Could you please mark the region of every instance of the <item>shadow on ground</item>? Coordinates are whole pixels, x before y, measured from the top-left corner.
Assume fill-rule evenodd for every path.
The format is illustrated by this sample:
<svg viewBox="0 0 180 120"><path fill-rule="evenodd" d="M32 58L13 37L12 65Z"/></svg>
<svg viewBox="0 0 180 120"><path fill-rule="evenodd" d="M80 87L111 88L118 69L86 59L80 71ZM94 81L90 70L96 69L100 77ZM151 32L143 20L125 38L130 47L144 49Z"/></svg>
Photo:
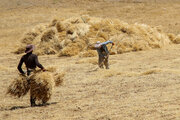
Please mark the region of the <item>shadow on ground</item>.
<svg viewBox="0 0 180 120"><path fill-rule="evenodd" d="M7 108L0 110L1 111L14 110L20 109L31 108L31 106L14 106L10 108ZM32 107L43 107L55 104L57 104L57 102L51 102L53 103L40 104Z"/></svg>

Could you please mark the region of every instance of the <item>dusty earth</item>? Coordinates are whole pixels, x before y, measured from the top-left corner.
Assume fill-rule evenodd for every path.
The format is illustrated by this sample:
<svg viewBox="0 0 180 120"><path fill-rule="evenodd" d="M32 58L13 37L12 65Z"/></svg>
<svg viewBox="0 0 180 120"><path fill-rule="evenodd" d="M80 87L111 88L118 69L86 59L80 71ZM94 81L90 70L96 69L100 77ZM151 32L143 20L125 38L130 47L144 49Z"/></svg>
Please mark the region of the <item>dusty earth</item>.
<svg viewBox="0 0 180 120"><path fill-rule="evenodd" d="M56 55L49 55L39 56L39 61L45 66L56 66L59 71L66 71L66 73L63 86L55 88L53 95L47 106L37 107L30 107L29 100L29 95L19 99L9 96L5 94L8 86L18 74L17 67L19 60L22 55L16 55L12 53L19 43L21 38L26 31L42 23L48 23L55 18L67 18L85 15L96 17L109 18L116 18L129 23L134 23L136 22L150 25L151 26L161 26L166 33L180 34L180 2L177 0L116 0L86 0L82 1L78 0L12 0L0 0L0 58L0 113L0 119L3 120L88 120L160 120L180 120L180 61L180 45L176 44L159 49L147 50L149 51L132 52L110 56L110 70L101 69L97 69L97 57L81 58L77 56L71 57L59 57Z"/></svg>

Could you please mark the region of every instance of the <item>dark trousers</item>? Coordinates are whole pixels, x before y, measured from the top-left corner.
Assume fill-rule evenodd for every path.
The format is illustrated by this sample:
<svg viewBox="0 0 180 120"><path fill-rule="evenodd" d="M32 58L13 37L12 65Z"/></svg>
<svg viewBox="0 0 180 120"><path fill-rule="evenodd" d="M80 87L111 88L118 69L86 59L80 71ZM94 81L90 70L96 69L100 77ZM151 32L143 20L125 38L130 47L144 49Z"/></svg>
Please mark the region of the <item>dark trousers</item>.
<svg viewBox="0 0 180 120"><path fill-rule="evenodd" d="M31 106L35 106L36 105L35 100L37 100L30 95L30 102Z"/></svg>
<svg viewBox="0 0 180 120"><path fill-rule="evenodd" d="M108 60L109 56L99 56L98 64L100 68L104 68L103 65L105 65L106 69L109 69L109 65Z"/></svg>
<svg viewBox="0 0 180 120"><path fill-rule="evenodd" d="M32 96L31 88L30 86L30 102L31 106L35 106L36 104L35 102L36 100L37 99ZM32 70L28 70L27 68L27 76L31 76L29 75L34 71ZM28 82L30 85L30 80L28 78Z"/></svg>

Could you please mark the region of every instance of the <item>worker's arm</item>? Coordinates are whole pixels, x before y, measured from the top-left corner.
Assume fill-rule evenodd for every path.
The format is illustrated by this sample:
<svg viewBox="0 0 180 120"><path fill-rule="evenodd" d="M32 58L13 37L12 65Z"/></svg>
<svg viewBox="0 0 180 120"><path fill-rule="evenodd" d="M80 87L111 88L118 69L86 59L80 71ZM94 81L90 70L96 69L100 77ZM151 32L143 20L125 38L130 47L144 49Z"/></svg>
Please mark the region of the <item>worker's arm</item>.
<svg viewBox="0 0 180 120"><path fill-rule="evenodd" d="M107 41L99 44L102 45L106 45L110 43L112 43L113 46L115 44L111 41L109 40Z"/></svg>
<svg viewBox="0 0 180 120"><path fill-rule="evenodd" d="M23 58L23 56L20 60L20 61L17 68L18 68L18 69L21 74L25 74L25 73L22 69L22 65L24 61Z"/></svg>
<svg viewBox="0 0 180 120"><path fill-rule="evenodd" d="M38 58L39 57L35 56L35 62L37 66L43 70L45 70L43 66L39 63Z"/></svg>
<svg viewBox="0 0 180 120"><path fill-rule="evenodd" d="M96 50L97 48L101 48L101 46L106 45L110 43L112 43L113 46L115 44L111 41L109 40L107 41L99 44L95 44L94 48L95 46Z"/></svg>

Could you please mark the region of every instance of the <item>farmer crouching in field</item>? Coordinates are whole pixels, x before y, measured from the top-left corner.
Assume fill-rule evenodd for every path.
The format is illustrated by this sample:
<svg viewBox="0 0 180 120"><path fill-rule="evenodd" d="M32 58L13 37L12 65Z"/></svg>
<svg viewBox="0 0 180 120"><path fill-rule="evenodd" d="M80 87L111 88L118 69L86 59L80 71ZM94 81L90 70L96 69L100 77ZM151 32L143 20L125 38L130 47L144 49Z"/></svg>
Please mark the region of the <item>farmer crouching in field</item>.
<svg viewBox="0 0 180 120"><path fill-rule="evenodd" d="M95 45L95 47L98 53L99 58L98 59L98 64L100 68L103 68L103 63L105 65L106 69L109 69L109 62L108 64L109 53L108 49L106 45L110 43L112 43L112 46L115 44L111 41L107 41L102 43L99 41L97 41Z"/></svg>
<svg viewBox="0 0 180 120"><path fill-rule="evenodd" d="M27 70L27 76L29 76L37 66L40 68L41 68L41 70L45 71L44 67L39 63L37 55L36 55L32 53L34 49L34 45L27 45L26 48L25 52L26 54L22 56L18 65L18 69L21 74L25 75L25 73L22 69L22 65L24 62ZM33 98L30 94L30 100L31 106L36 106L35 101L37 99Z"/></svg>

